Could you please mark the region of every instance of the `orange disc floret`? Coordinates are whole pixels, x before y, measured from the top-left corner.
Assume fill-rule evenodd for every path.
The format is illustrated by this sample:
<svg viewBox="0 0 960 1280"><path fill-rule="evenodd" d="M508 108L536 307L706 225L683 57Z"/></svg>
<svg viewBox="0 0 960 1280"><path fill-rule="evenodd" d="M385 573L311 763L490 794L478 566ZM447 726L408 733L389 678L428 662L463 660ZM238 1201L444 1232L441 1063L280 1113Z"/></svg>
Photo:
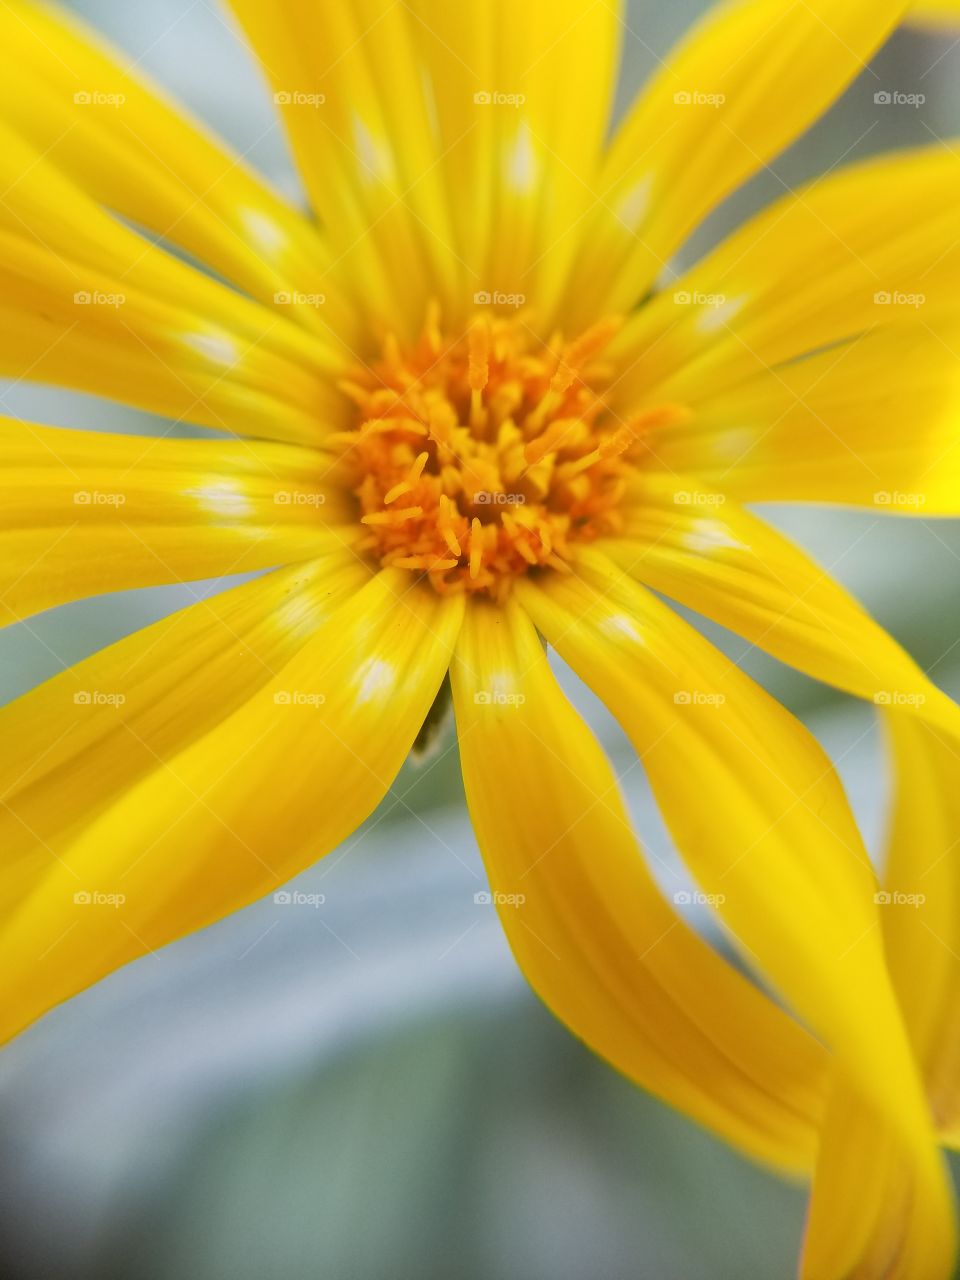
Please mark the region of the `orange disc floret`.
<svg viewBox="0 0 960 1280"><path fill-rule="evenodd" d="M545 345L525 324L522 316L477 319L465 332L451 338L441 332L436 310L432 308L419 341L406 351L389 335L379 358L342 385L360 410L359 427L333 438L342 455L342 466L360 503L361 547L387 565L424 572L438 591L482 591L501 599L518 573L544 566L566 570L572 544L617 532L630 455L650 414L623 424L608 413L602 393L610 374L596 359L619 326L615 318L604 320L568 343L558 335Z"/></svg>

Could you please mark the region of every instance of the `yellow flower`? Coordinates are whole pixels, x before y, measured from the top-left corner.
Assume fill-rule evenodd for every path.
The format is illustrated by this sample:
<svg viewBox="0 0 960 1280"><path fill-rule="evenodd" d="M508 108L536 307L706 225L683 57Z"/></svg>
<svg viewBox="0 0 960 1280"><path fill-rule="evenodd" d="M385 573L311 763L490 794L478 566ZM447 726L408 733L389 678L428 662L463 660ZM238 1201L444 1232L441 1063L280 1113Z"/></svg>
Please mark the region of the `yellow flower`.
<svg viewBox="0 0 960 1280"><path fill-rule="evenodd" d="M65 671L4 710L1 755L6 1036L115 968L271 891L347 837L384 797L450 675L468 804L507 937L532 986L572 1030L626 1075L757 1158L814 1177L803 1276L947 1278L954 1250L952 1211L937 1140L959 1140L955 738L958 710L828 574L741 504L766 499L824 502L929 516L960 512L960 456L956 437L959 155L937 146L849 166L781 199L670 284L664 267L708 213L803 131L852 80L907 7L891 0L740 0L712 11L657 73L606 141L621 22L615 6L583 0L353 0L348 4L236 0L233 6L267 74L317 221L301 216L99 43L44 4L2 5L1 373L103 395L166 417L232 433L228 440L125 437L4 423L2 603L6 622L103 591L271 570L152 625ZM892 728L902 784L887 882L879 890L835 772L809 733L658 598L689 606L812 676L881 705ZM699 938L647 871L609 763L547 666L544 640L595 690L632 739L675 842L752 967L784 999L783 1009ZM926 876L931 900L895 910Z"/></svg>

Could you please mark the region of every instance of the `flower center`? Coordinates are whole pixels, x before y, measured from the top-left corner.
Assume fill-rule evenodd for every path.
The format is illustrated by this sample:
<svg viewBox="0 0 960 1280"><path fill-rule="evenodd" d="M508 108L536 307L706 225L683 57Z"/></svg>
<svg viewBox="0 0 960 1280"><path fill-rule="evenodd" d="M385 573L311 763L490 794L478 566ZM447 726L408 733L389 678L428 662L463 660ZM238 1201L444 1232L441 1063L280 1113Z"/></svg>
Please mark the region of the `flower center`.
<svg viewBox="0 0 960 1280"><path fill-rule="evenodd" d="M359 500L364 535L359 545L385 564L423 572L438 591L482 591L501 599L516 575L543 566L566 570L573 544L617 532L630 457L645 426L663 421L663 410L650 411L624 423L613 418L602 397L613 373L599 358L620 324L615 318L602 321L569 343L558 336L545 345L525 324L522 317L479 319L464 333L451 337L440 331L437 309L431 307L421 338L407 351L389 334L379 358L342 386L360 410L358 428L337 434L330 442L342 449L347 481Z"/></svg>

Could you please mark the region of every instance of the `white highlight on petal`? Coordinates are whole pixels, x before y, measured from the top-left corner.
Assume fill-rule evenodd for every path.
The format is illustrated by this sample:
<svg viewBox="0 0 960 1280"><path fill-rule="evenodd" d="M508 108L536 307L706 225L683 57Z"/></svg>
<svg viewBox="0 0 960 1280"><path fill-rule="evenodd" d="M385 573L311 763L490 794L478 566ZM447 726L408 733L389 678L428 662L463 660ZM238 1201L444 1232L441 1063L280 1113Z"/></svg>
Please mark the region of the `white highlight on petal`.
<svg viewBox="0 0 960 1280"><path fill-rule="evenodd" d="M280 603L274 607L271 618L271 622L278 632L297 629L302 623L316 617L316 598L310 591L291 593Z"/></svg>
<svg viewBox="0 0 960 1280"><path fill-rule="evenodd" d="M515 191L526 192L532 190L536 182L538 169L537 158L533 145L529 127L525 121L519 121L517 135L506 155L506 180Z"/></svg>
<svg viewBox="0 0 960 1280"><path fill-rule="evenodd" d="M360 172L361 179L372 183L377 182L387 183L393 181L395 174L392 156L388 145L378 142L359 115L353 115L353 125L356 148L361 167Z"/></svg>
<svg viewBox="0 0 960 1280"><path fill-rule="evenodd" d="M236 344L230 339L224 335L211 333L184 334L184 341L203 355L216 362L229 366L235 365L240 360L240 353Z"/></svg>
<svg viewBox="0 0 960 1280"><path fill-rule="evenodd" d="M509 700L514 699L517 693L517 676L515 672L506 669L506 671L491 672L489 679L489 692L493 695L492 700L495 705L503 705Z"/></svg>
<svg viewBox="0 0 960 1280"><path fill-rule="evenodd" d="M745 544L732 535L731 531L720 522L708 519L697 520L696 526L682 534L679 539L680 545L693 552L710 552L722 548L746 550Z"/></svg>
<svg viewBox="0 0 960 1280"><path fill-rule="evenodd" d="M745 296L737 298L727 298L723 302L708 306L697 315L696 322L696 328L703 333L711 333L727 326L742 308L747 300Z"/></svg>
<svg viewBox="0 0 960 1280"><path fill-rule="evenodd" d="M206 511L214 515L236 518L252 516L255 509L247 494L229 480L221 479L195 489L188 491Z"/></svg>
<svg viewBox="0 0 960 1280"><path fill-rule="evenodd" d="M356 672L357 688L357 701L363 703L373 698L384 689L393 687L397 680L397 673L394 665L382 659L370 657L361 663Z"/></svg>
<svg viewBox="0 0 960 1280"><path fill-rule="evenodd" d="M732 427L704 440L702 447L713 462L728 464L739 461L749 463L749 455L766 428L764 423L739 427Z"/></svg>
<svg viewBox="0 0 960 1280"><path fill-rule="evenodd" d="M635 643L645 645L644 637L630 617L624 613L616 613L602 620L601 629L614 640L625 637Z"/></svg>
<svg viewBox="0 0 960 1280"><path fill-rule="evenodd" d="M251 239L259 249L272 254L287 245L289 238L284 228L268 215L254 208L242 207L239 211L240 217Z"/></svg>
<svg viewBox="0 0 960 1280"><path fill-rule="evenodd" d="M632 185L624 195L619 198L614 207L613 212L618 219L629 226L633 227L641 223L650 207L653 183L653 175L648 173Z"/></svg>

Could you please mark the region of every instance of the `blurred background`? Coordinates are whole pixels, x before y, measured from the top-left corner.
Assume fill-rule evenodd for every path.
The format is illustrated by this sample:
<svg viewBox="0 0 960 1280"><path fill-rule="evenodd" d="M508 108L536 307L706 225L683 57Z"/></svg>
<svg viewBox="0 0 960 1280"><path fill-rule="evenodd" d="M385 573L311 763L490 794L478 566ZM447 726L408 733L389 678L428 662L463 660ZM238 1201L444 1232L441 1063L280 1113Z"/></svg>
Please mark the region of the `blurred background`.
<svg viewBox="0 0 960 1280"><path fill-rule="evenodd" d="M463 809L455 745L448 730L428 763L406 767L386 800L358 834L295 882L317 905L265 901L125 969L47 1016L0 1056L0 1274L30 1280L262 1280L400 1280L456 1276L470 1280L784 1280L793 1275L805 1203L804 1191L771 1177L627 1084L565 1032L526 989L511 960L492 908L473 901L486 880ZM960 690L960 528L951 523L769 508L766 513L830 568L953 694ZM68 6L89 19L296 200L301 194L263 85L224 12L211 0L78 0ZM784 189L848 159L957 132L960 124L960 45L952 34L904 30L879 54L874 67L815 129L717 212L683 256L690 258ZM58 610L0 633L0 701L14 696L71 662L214 588L202 585L119 595ZM872 713L712 630L714 638L808 722L838 765L872 850L882 847L888 785ZM702 5L698 0L645 0L628 7L620 109ZM42 388L0 385L4 412L58 425L157 433L166 425L125 409ZM635 770L628 797L647 845L671 893L687 884ZM631 757L618 729L589 694L563 677L621 772ZM873 104L879 84L927 99L920 108Z"/></svg>

